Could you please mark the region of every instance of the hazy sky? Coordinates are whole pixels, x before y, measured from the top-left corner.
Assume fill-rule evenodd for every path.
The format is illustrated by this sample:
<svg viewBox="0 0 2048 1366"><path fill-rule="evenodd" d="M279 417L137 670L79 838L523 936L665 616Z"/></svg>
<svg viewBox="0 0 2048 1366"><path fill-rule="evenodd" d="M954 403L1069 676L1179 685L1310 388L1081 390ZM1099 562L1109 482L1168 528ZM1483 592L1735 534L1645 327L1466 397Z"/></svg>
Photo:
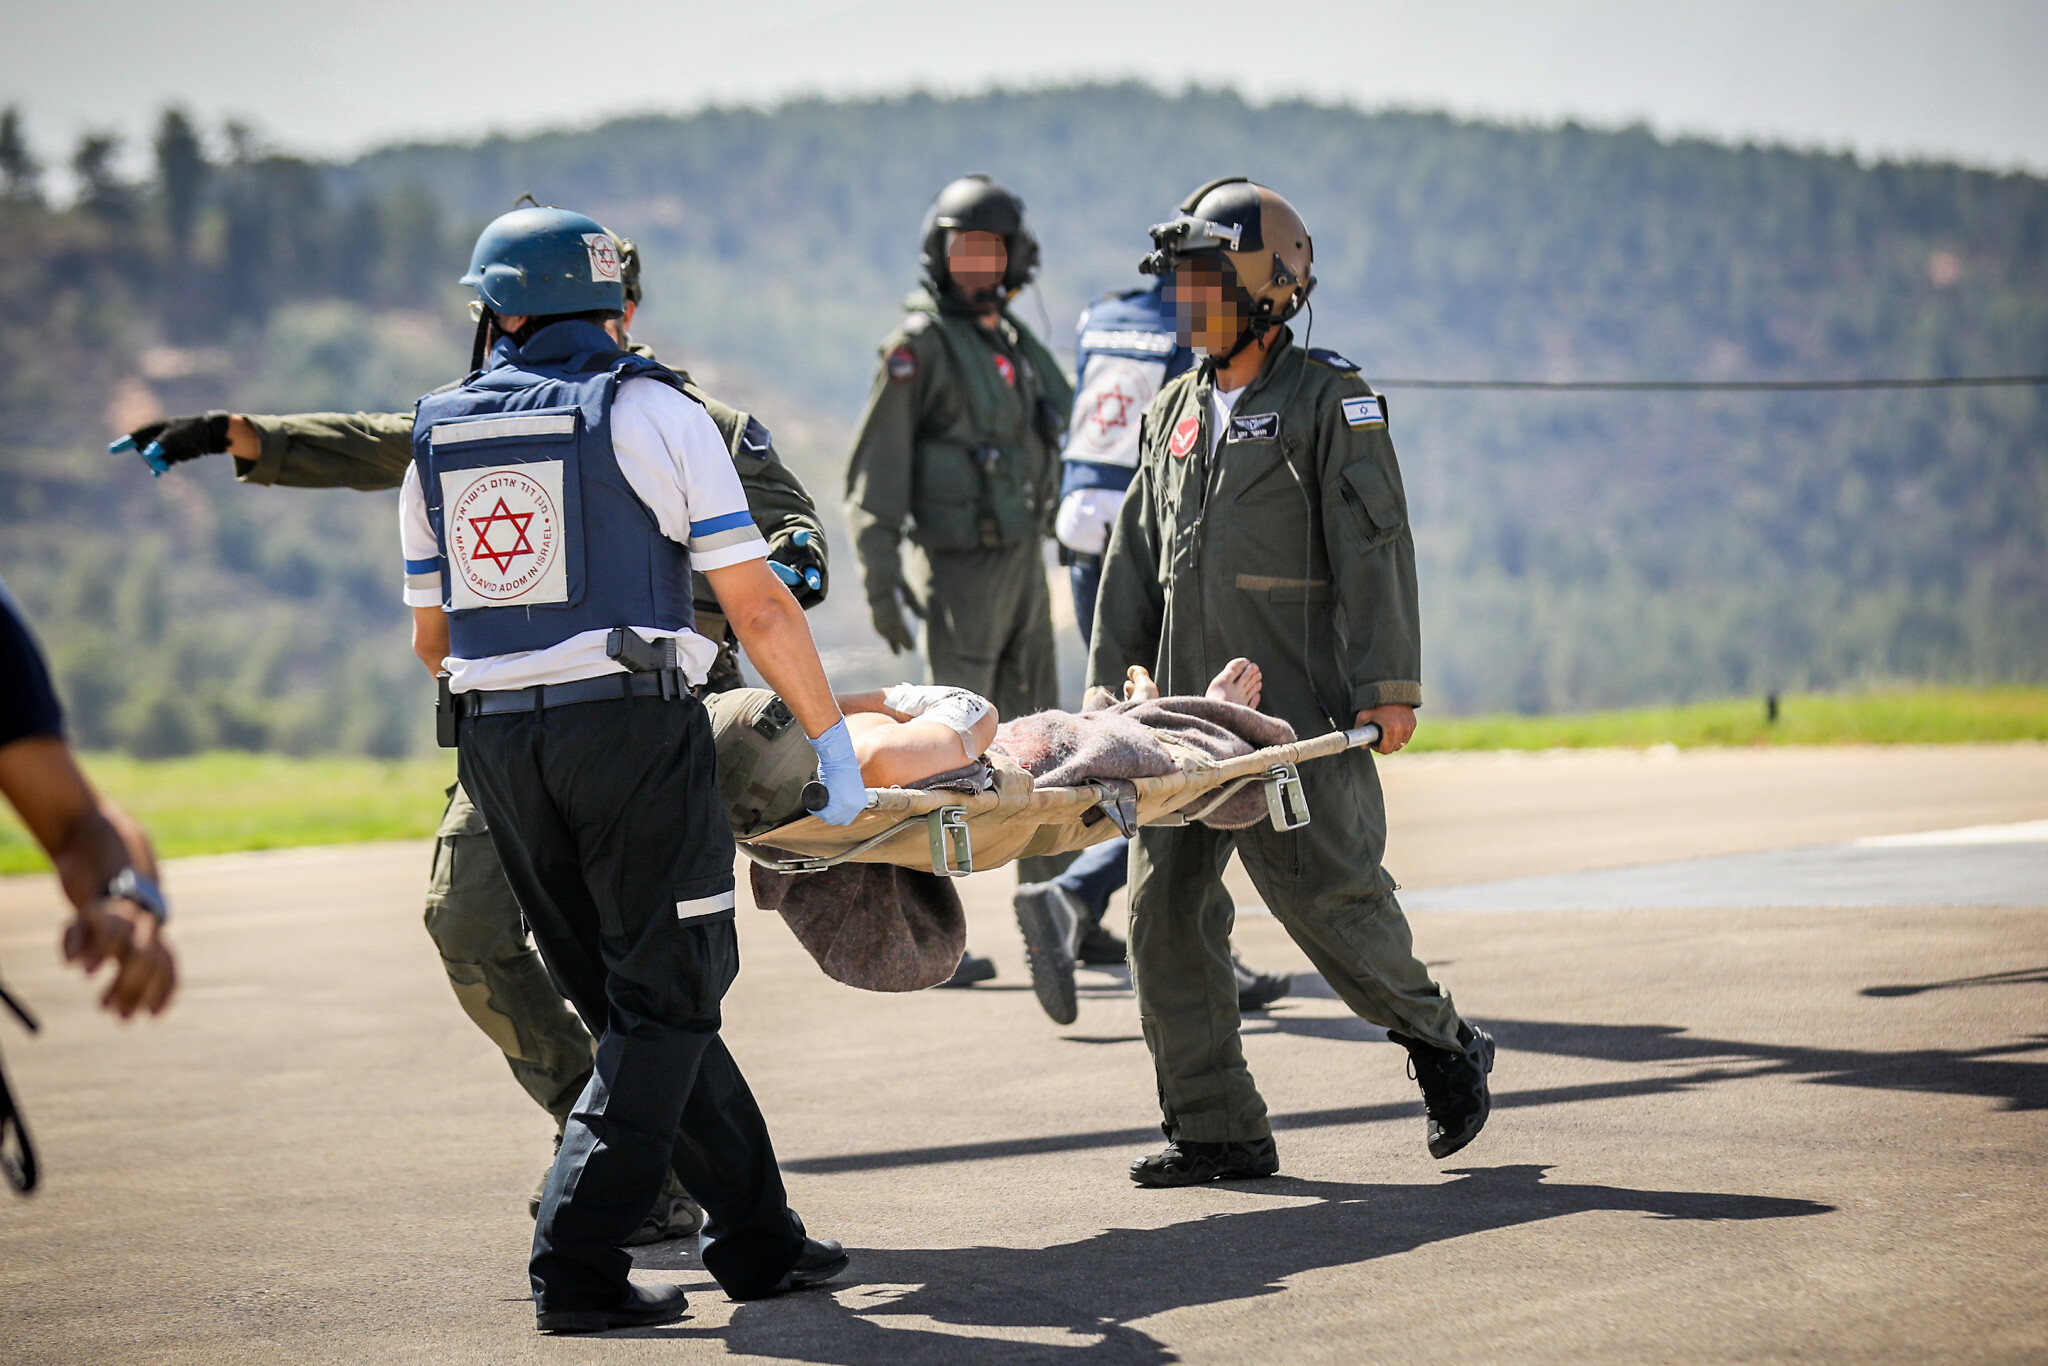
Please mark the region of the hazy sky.
<svg viewBox="0 0 2048 1366"><path fill-rule="evenodd" d="M1858 3L1853 0L1437 0L1415 3L1056 0L998 6L926 0L758 0L710 5L360 0L316 6L261 0L76 0L34 6L7 0L0 101L21 103L45 160L60 160L81 128L110 127L137 139L167 101L181 101L211 125L230 115L255 123L280 147L344 154L393 140L590 123L610 114L735 102L767 103L799 93L953 90L1135 75L1165 86L1227 82L1259 98L1298 94L1371 106L1396 104L1540 121L1647 122L1658 130L1765 139L1865 153L1923 155L2048 172L2048 2L2023 0Z"/></svg>

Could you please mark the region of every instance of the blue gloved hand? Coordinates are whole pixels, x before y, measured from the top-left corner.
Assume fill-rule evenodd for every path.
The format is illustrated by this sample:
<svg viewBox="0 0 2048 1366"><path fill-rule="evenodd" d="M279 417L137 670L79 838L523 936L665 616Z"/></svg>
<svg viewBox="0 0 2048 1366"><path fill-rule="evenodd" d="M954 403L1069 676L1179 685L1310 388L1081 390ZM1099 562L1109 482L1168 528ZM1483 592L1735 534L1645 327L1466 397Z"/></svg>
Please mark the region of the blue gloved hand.
<svg viewBox="0 0 2048 1366"><path fill-rule="evenodd" d="M814 592L822 588L822 578L816 567L807 567L800 572L795 569L778 561L771 560L768 565L781 582L793 591L797 590L800 585L807 586Z"/></svg>
<svg viewBox="0 0 2048 1366"><path fill-rule="evenodd" d="M866 809L868 796L847 726L843 718L824 733L810 740L819 758L820 778L830 792L830 799L817 816L835 827L850 824Z"/></svg>

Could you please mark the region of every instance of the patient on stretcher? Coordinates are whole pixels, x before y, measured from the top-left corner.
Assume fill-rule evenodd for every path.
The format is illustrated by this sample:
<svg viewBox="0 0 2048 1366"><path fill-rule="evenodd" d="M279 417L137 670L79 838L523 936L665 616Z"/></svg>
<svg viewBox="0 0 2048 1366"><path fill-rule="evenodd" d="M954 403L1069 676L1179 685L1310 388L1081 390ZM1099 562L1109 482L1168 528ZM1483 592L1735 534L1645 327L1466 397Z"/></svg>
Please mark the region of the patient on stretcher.
<svg viewBox="0 0 2048 1366"><path fill-rule="evenodd" d="M992 751L1020 767L1041 787L1083 783L1093 777L1150 777L1176 770L1175 747L1219 759L1295 738L1290 727L1255 710L1261 695L1261 670L1248 660L1235 659L1220 672L1203 698L1164 698L1145 669L1132 667L1120 703L1106 689L1095 689L1081 714L1049 710L1004 723L987 700L964 689L909 684L838 696L866 786L877 788L939 784L983 790L994 781L987 757ZM813 752L781 701L766 689L742 689L707 697L719 757L721 791L734 832L745 839L803 816L801 791L816 771Z"/></svg>

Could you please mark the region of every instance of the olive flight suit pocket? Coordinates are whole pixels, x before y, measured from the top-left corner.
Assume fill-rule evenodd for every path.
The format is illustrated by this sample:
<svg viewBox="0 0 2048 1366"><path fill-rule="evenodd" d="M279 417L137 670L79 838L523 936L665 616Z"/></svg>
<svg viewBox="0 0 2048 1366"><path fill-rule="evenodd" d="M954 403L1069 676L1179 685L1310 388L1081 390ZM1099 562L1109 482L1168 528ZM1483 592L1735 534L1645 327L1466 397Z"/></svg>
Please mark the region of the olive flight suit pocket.
<svg viewBox="0 0 2048 1366"><path fill-rule="evenodd" d="M1402 525L1404 518L1401 498L1380 461L1367 457L1348 464L1342 471L1342 490L1347 504L1361 523L1361 528L1368 540L1376 543L1384 540Z"/></svg>

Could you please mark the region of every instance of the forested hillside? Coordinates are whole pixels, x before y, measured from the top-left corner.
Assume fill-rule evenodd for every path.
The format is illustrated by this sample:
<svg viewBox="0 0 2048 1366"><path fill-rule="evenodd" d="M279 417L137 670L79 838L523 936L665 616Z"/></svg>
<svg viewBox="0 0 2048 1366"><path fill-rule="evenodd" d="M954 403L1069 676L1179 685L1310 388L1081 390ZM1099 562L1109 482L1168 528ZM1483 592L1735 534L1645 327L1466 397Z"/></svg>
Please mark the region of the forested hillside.
<svg viewBox="0 0 2048 1366"><path fill-rule="evenodd" d="M0 570L40 615L90 740L157 750L220 743L396 752L422 743L425 722L392 586L388 497L233 488L224 468L183 467L162 481L97 453L113 430L152 407L401 406L463 364L467 332L454 286L474 230L523 191L588 210L645 248L650 298L641 333L761 414L821 500L834 503L847 432L914 266L916 225L931 191L957 172L987 169L1025 196L1044 247L1043 293L1017 305L1061 345L1087 296L1132 281L1145 230L1201 179L1242 170L1290 194L1317 237L1314 342L1344 350L1372 377L1737 378L2048 371L2048 183L2031 177L1656 138L1643 131L1514 128L1300 105L1250 107L1231 94L1096 87L962 99L835 102L624 121L591 131L387 150L339 167L267 153L245 135L213 166L174 118L158 131L155 180L127 186L98 165L77 208L49 210L0 135L0 533ZM2033 389L1790 395L1473 394L1392 390L1391 410L1422 550L1427 691L1443 708L1548 710L1900 679L2048 678L2048 397ZM884 669L850 576L816 623L850 674Z"/></svg>

